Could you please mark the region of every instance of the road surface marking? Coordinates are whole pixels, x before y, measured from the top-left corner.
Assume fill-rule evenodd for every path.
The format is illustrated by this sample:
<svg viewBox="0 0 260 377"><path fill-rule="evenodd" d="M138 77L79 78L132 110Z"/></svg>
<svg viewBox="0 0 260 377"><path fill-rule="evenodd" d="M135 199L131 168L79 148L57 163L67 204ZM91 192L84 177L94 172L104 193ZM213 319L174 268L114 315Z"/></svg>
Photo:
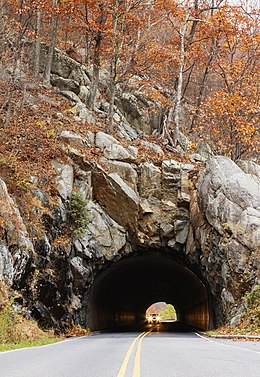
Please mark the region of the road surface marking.
<svg viewBox="0 0 260 377"><path fill-rule="evenodd" d="M146 334L146 333L142 332L139 336L137 336L131 344L126 354L120 369L117 375L117 377L124 377L126 372L129 360L134 347L137 340Z"/></svg>
<svg viewBox="0 0 260 377"><path fill-rule="evenodd" d="M236 346L236 345L222 343L217 341L219 339L213 340L215 339L210 339L206 337L195 332L196 335L201 338L205 340L216 344L216 343L225 347L230 347L246 351L250 351L255 353L260 354L260 351L254 350L250 348ZM227 340L229 339L224 339Z"/></svg>
<svg viewBox="0 0 260 377"><path fill-rule="evenodd" d="M137 348L135 356L134 365L133 373L132 377L140 377L140 373L141 359L141 350L142 342L143 338L149 334L152 330L149 330L151 331L145 333L140 337Z"/></svg>

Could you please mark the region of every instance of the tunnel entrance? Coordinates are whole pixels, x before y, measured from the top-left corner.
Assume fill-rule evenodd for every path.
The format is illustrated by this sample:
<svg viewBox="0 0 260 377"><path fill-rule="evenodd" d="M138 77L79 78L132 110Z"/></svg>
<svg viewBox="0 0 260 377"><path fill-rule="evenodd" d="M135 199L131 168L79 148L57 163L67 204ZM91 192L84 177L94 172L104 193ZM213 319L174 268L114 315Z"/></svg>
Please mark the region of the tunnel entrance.
<svg viewBox="0 0 260 377"><path fill-rule="evenodd" d="M147 253L141 255L137 255L125 258L116 263L112 264L103 271L98 274L93 284L89 302L88 319L88 324L91 330L97 330L125 328L130 326L138 328L146 321L145 314L147 308L155 302L162 301L173 303L179 321L186 325L199 329L205 330L211 328L213 324L213 319L210 298L208 291L202 281L183 263L161 253Z"/></svg>

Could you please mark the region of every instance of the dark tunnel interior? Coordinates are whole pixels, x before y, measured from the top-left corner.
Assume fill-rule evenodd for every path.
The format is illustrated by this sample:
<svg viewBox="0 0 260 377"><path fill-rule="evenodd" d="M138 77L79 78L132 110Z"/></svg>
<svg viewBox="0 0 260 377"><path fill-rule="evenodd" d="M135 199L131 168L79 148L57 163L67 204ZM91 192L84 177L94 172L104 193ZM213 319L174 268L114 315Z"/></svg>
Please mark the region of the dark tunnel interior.
<svg viewBox="0 0 260 377"><path fill-rule="evenodd" d="M145 313L147 308L155 302L163 301L172 303L175 307L178 318L183 324L191 326L198 329L205 330L212 327L212 319L209 295L206 288L199 278L182 263L161 254L155 254L147 253L147 254L124 258L120 261L111 265L103 271L98 274L94 282L90 296L90 303L88 315L88 324L91 330L98 330L122 328L129 326L140 326L145 320Z"/></svg>

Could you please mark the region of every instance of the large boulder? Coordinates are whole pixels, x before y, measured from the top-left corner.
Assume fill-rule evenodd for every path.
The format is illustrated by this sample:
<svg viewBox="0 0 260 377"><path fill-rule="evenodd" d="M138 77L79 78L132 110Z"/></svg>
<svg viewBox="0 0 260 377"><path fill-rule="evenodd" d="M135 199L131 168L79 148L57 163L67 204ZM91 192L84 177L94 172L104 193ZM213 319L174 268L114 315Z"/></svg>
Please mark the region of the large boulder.
<svg viewBox="0 0 260 377"><path fill-rule="evenodd" d="M164 153L161 147L158 145L154 143L145 141L141 141L141 145L147 148L152 150L155 153L161 156L165 155L164 154Z"/></svg>
<svg viewBox="0 0 260 377"><path fill-rule="evenodd" d="M155 129L157 129L161 121L161 115L162 109L160 104L154 100L150 99L146 96L139 92L125 92L119 90L116 96L115 103L119 113L121 113L130 125L131 124L134 128L142 131L146 133L151 133ZM150 111L152 107L154 111Z"/></svg>
<svg viewBox="0 0 260 377"><path fill-rule="evenodd" d="M93 173L93 196L97 201L106 211L109 216L126 229L136 230L139 210L139 197L135 191L116 173L107 174L101 167L97 167Z"/></svg>
<svg viewBox="0 0 260 377"><path fill-rule="evenodd" d="M249 160L239 160L235 162L245 173L250 174L252 175L254 179L260 180L260 166L254 162Z"/></svg>
<svg viewBox="0 0 260 377"><path fill-rule="evenodd" d="M100 163L110 170L109 171L109 172L113 172L118 174L135 192L137 192L138 176L137 172L133 165L126 162L118 161L114 161L108 160L104 158L100 158Z"/></svg>
<svg viewBox="0 0 260 377"><path fill-rule="evenodd" d="M107 215L99 205L94 203L90 201L87 206L90 214L90 220L87 225L86 233L88 238L89 244L89 250L98 256L103 256L105 259L110 260L121 252L119 251L122 250L126 243L126 233L124 228L114 221L111 217Z"/></svg>
<svg viewBox="0 0 260 377"><path fill-rule="evenodd" d="M72 146L80 146L93 147L94 145L94 135L90 130L86 130L85 133L85 137L83 137L71 131L63 130L60 135L59 138L67 143Z"/></svg>
<svg viewBox="0 0 260 377"><path fill-rule="evenodd" d="M96 137L96 138L95 142L97 147L102 151L103 151L107 148L111 147L114 144L119 144L118 140L116 139L112 136L106 133L102 132L97 132Z"/></svg>
<svg viewBox="0 0 260 377"><path fill-rule="evenodd" d="M161 179L162 173L160 168L155 166L153 163L146 162L141 164L140 169L140 193L142 197L147 198L152 197L161 198L162 194L161 193L161 185L162 187Z"/></svg>
<svg viewBox="0 0 260 377"><path fill-rule="evenodd" d="M104 155L107 159L111 160L115 160L127 162L132 162L135 160L135 156L132 152L131 149L126 148L121 145L116 143L117 144L113 144L105 148L104 153Z"/></svg>
<svg viewBox="0 0 260 377"><path fill-rule="evenodd" d="M71 112L75 115L74 120L76 116L78 119L83 121L85 123L93 124L97 123L97 121L93 114L93 112L87 108L87 106L79 100L78 100L76 104L71 110ZM75 98L75 95L74 96Z"/></svg>
<svg viewBox="0 0 260 377"><path fill-rule="evenodd" d="M234 162L227 158L223 157L216 157L208 162L204 175L199 184L198 189L199 204L209 223L222 235L229 234L240 243L251 250L260 250L260 183L251 175L246 173L237 166Z"/></svg>
<svg viewBox="0 0 260 377"><path fill-rule="evenodd" d="M67 200L70 199L72 193L74 176L73 167L69 165L62 164L57 161L53 161L52 164L55 170L57 175L56 178L56 183L58 192L60 196L63 200Z"/></svg>
<svg viewBox="0 0 260 377"><path fill-rule="evenodd" d="M259 167L247 163L239 164L243 170L227 157L218 156L208 161L207 166L198 184L198 201L196 205L196 198L192 194L191 217L194 230L188 233L187 252L194 256L194 245L199 244L201 252L200 259L201 267L210 285L216 301L217 314L219 318L231 319L243 311L241 300L244 293L255 284L259 284L260 272L260 183L256 174Z"/></svg>
<svg viewBox="0 0 260 377"><path fill-rule="evenodd" d="M78 91L79 86L89 84L90 82L89 78L82 64L69 57L68 55L59 50L60 49L55 48L54 53L53 60L51 68L51 73L61 77L65 79L72 80L76 85L76 91ZM44 58L47 54L46 46L42 45L41 55L41 61L45 61Z"/></svg>
<svg viewBox="0 0 260 377"><path fill-rule="evenodd" d="M53 86L57 86L61 91L70 91L76 93L74 94L79 94L80 90L79 84L78 82L74 80L61 77L55 74L52 74L51 77L51 83Z"/></svg>

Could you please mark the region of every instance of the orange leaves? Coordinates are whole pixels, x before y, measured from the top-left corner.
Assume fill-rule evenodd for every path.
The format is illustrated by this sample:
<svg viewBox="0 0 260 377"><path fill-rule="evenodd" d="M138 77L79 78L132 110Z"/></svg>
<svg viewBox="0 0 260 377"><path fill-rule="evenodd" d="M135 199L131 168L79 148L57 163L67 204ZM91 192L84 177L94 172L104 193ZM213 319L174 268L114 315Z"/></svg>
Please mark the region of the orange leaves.
<svg viewBox="0 0 260 377"><path fill-rule="evenodd" d="M23 0L7 0L8 8L8 25L5 29L6 34L11 33L13 29L28 37L38 39L46 43L50 42L52 20L59 15L59 28L56 47L64 46L68 53L68 46L72 47L74 59L80 53L79 62L84 61L89 67L109 68L110 75L108 79L116 85L122 83L141 91L151 98L161 103L166 109L175 106L176 100L175 92L180 80L180 67L183 68L183 82L180 95L182 101L195 110L195 122L201 135L211 141L219 152L232 153L235 143L242 143L249 151L258 148L259 118L259 51L260 47L259 16L256 11L250 9L250 14L238 6L231 6L224 2L214 2L215 6L211 8L212 0L183 1L161 0L154 1L132 0L123 1L115 0ZM52 132L53 128L50 124L45 130L44 138L50 143L56 139ZM11 60L6 51L12 56L12 48L7 49L4 41L2 60ZM41 13L40 28L36 31L37 15ZM185 21L187 26L183 32L183 41L181 49L181 30ZM185 112L183 126L187 128L189 122ZM26 34L21 33L25 24ZM23 23L28 17L29 23ZM109 97L109 89L105 94Z"/></svg>
<svg viewBox="0 0 260 377"><path fill-rule="evenodd" d="M201 111L201 115L198 130L201 136L209 141L216 152L228 155L234 159L239 158L243 155L249 155L254 152L259 151L260 143L260 102L256 95L252 96L257 93L257 89L252 81L249 88L244 87L242 91L235 91L231 94L219 89L212 97L205 101ZM240 154L236 153L239 145ZM247 89L252 94L248 96Z"/></svg>

